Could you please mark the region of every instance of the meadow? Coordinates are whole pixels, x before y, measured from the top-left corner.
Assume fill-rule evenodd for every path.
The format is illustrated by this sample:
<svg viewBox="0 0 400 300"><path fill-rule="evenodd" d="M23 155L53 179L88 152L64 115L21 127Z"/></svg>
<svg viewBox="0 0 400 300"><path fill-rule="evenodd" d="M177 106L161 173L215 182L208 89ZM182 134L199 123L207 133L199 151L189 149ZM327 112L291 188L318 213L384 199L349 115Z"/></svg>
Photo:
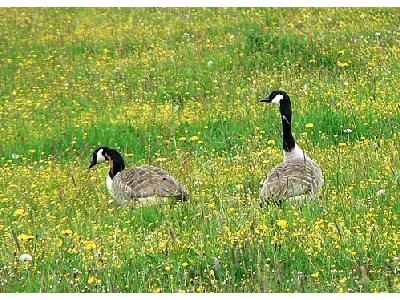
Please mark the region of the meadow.
<svg viewBox="0 0 400 300"><path fill-rule="evenodd" d="M116 9L0 8L0 239L0 292L400 292L400 160L399 155L400 9L324 9L320 8L266 9L202 9ZM259 184L283 157L279 109L257 102L275 89L287 90L293 102L293 128L298 144L318 162L324 172L325 182L320 199L300 206L292 205L258 207ZM105 164L88 171L92 151L99 146L109 146L120 150L128 165L153 164L167 169L187 187L191 195L190 202L151 206L119 207L111 201L104 182L109 168ZM19 261L22 254L32 255L32 261Z"/></svg>

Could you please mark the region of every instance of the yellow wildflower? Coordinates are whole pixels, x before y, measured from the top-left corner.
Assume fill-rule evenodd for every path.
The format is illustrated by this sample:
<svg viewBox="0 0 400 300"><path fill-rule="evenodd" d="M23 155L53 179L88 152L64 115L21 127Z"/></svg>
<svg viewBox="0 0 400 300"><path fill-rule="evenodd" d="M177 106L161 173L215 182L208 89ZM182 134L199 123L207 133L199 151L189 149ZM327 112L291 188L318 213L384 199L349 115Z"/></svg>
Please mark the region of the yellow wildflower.
<svg viewBox="0 0 400 300"><path fill-rule="evenodd" d="M346 67L349 65L347 62L343 62L343 63L339 61L337 61L337 66L341 68Z"/></svg>
<svg viewBox="0 0 400 300"><path fill-rule="evenodd" d="M18 209L16 209L14 213L14 216L25 216L26 214L24 209L20 208Z"/></svg>
<svg viewBox="0 0 400 300"><path fill-rule="evenodd" d="M95 242L90 240L91 241L85 241L84 244L84 248L87 250L92 250L96 248L96 246Z"/></svg>
<svg viewBox="0 0 400 300"><path fill-rule="evenodd" d="M188 265L188 263L187 262L183 262L182 265L183 267L187 267Z"/></svg>
<svg viewBox="0 0 400 300"><path fill-rule="evenodd" d="M277 223L278 226L285 229L286 227L287 229L288 224L289 223L285 220L278 220Z"/></svg>
<svg viewBox="0 0 400 300"><path fill-rule="evenodd" d="M314 124L312 123L308 123L304 126L307 128L313 128L314 126Z"/></svg>
<svg viewBox="0 0 400 300"><path fill-rule="evenodd" d="M200 138L196 135L193 136L189 139L192 141L198 141L199 139Z"/></svg>
<svg viewBox="0 0 400 300"><path fill-rule="evenodd" d="M312 273L311 276L311 277L316 279L319 278L319 272L314 272L316 273Z"/></svg>
<svg viewBox="0 0 400 300"><path fill-rule="evenodd" d="M35 236L24 234L20 234L19 236L18 234L18 239L22 241L29 241L33 239L34 237Z"/></svg>
<svg viewBox="0 0 400 300"><path fill-rule="evenodd" d="M62 234L67 236L72 235L73 232L71 231L73 230L67 229L61 231Z"/></svg>

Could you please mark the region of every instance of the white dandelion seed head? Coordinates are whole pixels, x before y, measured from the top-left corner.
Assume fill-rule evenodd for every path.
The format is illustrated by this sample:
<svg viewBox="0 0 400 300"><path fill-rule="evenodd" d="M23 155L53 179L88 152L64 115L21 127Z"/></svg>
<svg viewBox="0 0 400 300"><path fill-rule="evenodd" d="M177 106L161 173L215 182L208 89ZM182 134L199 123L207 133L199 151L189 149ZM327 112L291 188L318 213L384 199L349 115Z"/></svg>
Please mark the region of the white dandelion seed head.
<svg viewBox="0 0 400 300"><path fill-rule="evenodd" d="M32 256L28 254L22 254L19 258L20 261L32 261Z"/></svg>

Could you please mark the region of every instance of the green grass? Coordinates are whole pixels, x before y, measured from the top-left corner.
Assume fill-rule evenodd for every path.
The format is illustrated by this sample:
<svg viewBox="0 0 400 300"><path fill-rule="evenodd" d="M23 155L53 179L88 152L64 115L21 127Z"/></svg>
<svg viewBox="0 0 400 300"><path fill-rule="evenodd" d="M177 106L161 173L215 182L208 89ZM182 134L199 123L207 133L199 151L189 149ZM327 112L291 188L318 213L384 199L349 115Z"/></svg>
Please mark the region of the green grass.
<svg viewBox="0 0 400 300"><path fill-rule="evenodd" d="M398 83L399 79L399 9L378 8L370 9L126 9L16 9L0 8L0 164L3 170L0 182L0 292L179 292L400 292L399 266L400 184ZM259 184L274 166L282 160L280 120L278 110L257 101L276 89L287 90L294 104L293 127L297 141L321 166L325 179L321 199L300 206L258 207ZM187 203L171 203L150 207L120 207L110 203L105 184L107 165L87 171L93 150L102 144L120 150L129 166L151 163L167 169L189 189L192 199ZM32 255L33 262L21 262L18 258L23 252ZM23 241L21 234L31 235L30 241Z"/></svg>

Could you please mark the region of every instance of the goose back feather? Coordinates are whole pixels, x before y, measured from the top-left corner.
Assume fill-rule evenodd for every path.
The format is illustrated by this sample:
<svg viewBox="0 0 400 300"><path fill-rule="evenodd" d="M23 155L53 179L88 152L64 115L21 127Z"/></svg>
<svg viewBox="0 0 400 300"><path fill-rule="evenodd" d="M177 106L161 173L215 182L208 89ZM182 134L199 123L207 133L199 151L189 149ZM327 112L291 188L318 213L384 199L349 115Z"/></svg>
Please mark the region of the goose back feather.
<svg viewBox="0 0 400 300"><path fill-rule="evenodd" d="M166 171L158 167L147 165L131 168L130 168L116 174L113 179L111 193L114 198L123 206L126 202L136 201L141 202L157 202L156 199L160 200L160 198L174 197L175 199L184 201L189 199L189 195L181 183L180 183Z"/></svg>
<svg viewBox="0 0 400 300"><path fill-rule="evenodd" d="M280 200L284 198L293 198L304 195L309 196L313 198L317 196L319 190L323 184L323 178L321 169L312 159L297 158L286 160L272 169L272 170L265 181L260 192L260 202L266 201L269 202Z"/></svg>

